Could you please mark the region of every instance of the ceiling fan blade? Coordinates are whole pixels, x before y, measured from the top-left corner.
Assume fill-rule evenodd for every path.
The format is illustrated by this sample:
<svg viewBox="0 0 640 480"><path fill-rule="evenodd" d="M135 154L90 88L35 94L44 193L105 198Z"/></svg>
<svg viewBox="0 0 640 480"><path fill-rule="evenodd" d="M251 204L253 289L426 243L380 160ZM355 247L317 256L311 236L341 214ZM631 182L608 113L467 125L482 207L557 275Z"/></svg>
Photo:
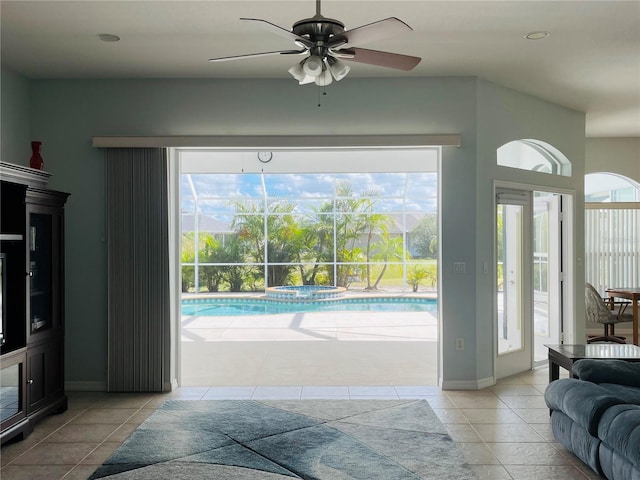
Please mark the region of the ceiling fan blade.
<svg viewBox="0 0 640 480"><path fill-rule="evenodd" d="M349 47L363 44L392 36L414 30L408 25L394 16L386 19L352 29L331 37L329 43L329 47L349 48Z"/></svg>
<svg viewBox="0 0 640 480"><path fill-rule="evenodd" d="M295 42L308 48L312 47L314 43L310 41L310 40L295 34L291 31L263 19L249 18L240 18L240 20L248 21L257 22L264 28L271 32L276 34L282 37L287 38Z"/></svg>
<svg viewBox="0 0 640 480"><path fill-rule="evenodd" d="M239 55L214 58L209 59L210 62L219 62L233 60L248 58L253 58L265 56L276 55L298 55L307 53L307 49L303 49L299 50L291 50L277 51L267 52L248 54Z"/></svg>
<svg viewBox="0 0 640 480"><path fill-rule="evenodd" d="M354 53L353 57L347 56L342 57L346 61L369 64L383 67L392 68L408 71L413 69L422 59L417 57L381 51L358 48L352 48L345 52L345 54Z"/></svg>

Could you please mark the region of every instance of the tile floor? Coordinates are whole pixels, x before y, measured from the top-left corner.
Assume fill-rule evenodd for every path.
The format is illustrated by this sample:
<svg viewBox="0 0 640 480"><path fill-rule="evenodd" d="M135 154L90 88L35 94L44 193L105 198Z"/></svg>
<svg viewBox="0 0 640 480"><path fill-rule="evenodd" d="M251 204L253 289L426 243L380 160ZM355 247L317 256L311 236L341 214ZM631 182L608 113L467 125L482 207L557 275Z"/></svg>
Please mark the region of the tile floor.
<svg viewBox="0 0 640 480"><path fill-rule="evenodd" d="M546 367L501 381L495 386L479 391L443 391L433 386L365 386L211 387L184 387L168 394L114 394L91 392L69 392L69 410L61 415L50 416L37 425L33 433L25 440L4 446L0 453L2 480L86 479L128 436L146 418L166 399L215 399L224 398L247 399L304 399L321 398L344 399L366 398L370 399L425 398L449 430L451 435L481 480L525 479L548 480L597 479L596 475L553 440L543 394L548 378Z"/></svg>

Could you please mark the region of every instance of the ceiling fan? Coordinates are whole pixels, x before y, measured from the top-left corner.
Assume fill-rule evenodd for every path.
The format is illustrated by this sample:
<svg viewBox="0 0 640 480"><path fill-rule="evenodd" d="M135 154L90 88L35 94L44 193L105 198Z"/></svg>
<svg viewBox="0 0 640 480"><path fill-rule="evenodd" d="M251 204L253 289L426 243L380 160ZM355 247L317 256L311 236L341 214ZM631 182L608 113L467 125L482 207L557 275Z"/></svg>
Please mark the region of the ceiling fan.
<svg viewBox="0 0 640 480"><path fill-rule="evenodd" d="M314 83L320 86L326 86L334 80L339 81L349 73L350 69L342 60L410 71L420 62L422 58L381 51L358 48L359 45L385 38L408 31L412 31L411 27L396 17L392 17L346 31L343 23L337 20L325 17L321 13L321 0L316 0L316 12L315 16L297 21L290 31L263 19L251 18L240 18L244 21L256 22L271 32L292 40L300 49L265 52L208 59L212 62L217 62L273 55L306 55L304 59L289 69L289 73L298 81L300 85Z"/></svg>

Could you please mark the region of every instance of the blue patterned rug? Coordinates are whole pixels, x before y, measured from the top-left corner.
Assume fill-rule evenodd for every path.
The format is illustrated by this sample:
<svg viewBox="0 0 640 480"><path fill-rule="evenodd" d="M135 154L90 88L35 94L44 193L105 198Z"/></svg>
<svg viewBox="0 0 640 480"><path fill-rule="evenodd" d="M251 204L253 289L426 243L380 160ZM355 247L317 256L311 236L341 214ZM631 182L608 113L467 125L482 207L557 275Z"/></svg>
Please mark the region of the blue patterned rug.
<svg viewBox="0 0 640 480"><path fill-rule="evenodd" d="M282 480L289 479L322 480L397 480L442 479L471 480L476 478L436 415L425 400L320 400L262 401L217 400L213 401L167 401L138 428L90 478L115 480L206 479L247 480Z"/></svg>

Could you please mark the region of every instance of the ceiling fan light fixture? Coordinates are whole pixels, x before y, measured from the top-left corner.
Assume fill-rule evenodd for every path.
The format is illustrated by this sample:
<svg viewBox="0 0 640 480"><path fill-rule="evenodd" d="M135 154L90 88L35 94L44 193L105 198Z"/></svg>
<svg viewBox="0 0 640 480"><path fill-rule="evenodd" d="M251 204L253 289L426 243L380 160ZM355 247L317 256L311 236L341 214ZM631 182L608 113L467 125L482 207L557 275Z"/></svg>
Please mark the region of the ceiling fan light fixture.
<svg viewBox="0 0 640 480"><path fill-rule="evenodd" d="M302 82L302 81L306 75L304 71L301 63L297 63L287 71L294 77L294 78L300 82Z"/></svg>
<svg viewBox="0 0 640 480"><path fill-rule="evenodd" d="M302 85L313 83L316 81L316 77L310 77L312 76L305 75L303 79L299 81L299 84Z"/></svg>
<svg viewBox="0 0 640 480"><path fill-rule="evenodd" d="M328 57L327 62L329 71L330 71L336 81L339 81L345 77L350 71L350 67L343 62L339 61L339 60L332 57Z"/></svg>
<svg viewBox="0 0 640 480"><path fill-rule="evenodd" d="M315 84L321 87L325 87L332 83L333 80L332 75L328 69L324 69L321 74L315 78Z"/></svg>
<svg viewBox="0 0 640 480"><path fill-rule="evenodd" d="M302 66L303 69L306 74L313 77L317 77L322 74L323 70L323 63L322 58L316 55L312 55L307 58L304 62Z"/></svg>

